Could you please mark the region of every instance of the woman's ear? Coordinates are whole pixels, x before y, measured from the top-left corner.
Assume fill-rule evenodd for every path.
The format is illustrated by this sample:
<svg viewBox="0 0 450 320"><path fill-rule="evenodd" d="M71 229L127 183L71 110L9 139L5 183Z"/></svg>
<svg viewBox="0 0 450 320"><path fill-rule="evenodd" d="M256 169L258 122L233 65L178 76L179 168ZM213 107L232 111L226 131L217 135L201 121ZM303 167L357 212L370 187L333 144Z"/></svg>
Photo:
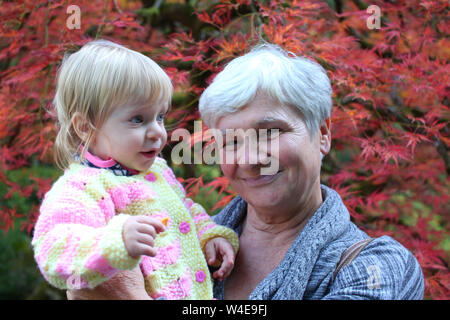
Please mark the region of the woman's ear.
<svg viewBox="0 0 450 320"><path fill-rule="evenodd" d="M331 146L331 118L327 118L321 125L320 128L320 151L322 155L322 159L325 155L327 155L330 150Z"/></svg>
<svg viewBox="0 0 450 320"><path fill-rule="evenodd" d="M91 130L90 126L86 118L81 113L77 112L76 112L73 117L73 127L75 132L80 139L84 142L87 140L90 134Z"/></svg>

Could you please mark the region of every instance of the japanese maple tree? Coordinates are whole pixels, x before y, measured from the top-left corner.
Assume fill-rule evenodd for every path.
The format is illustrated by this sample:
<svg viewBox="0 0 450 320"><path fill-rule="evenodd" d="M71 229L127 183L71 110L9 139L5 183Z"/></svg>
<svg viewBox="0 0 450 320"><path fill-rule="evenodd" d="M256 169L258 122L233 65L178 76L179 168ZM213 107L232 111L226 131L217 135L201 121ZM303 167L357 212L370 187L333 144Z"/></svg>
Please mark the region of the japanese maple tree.
<svg viewBox="0 0 450 320"><path fill-rule="evenodd" d="M426 298L450 299L448 222L450 209L449 65L450 51L448 2L444 0L426 1L335 0L321 1L252 1L248 0L210 1L36 1L2 1L0 8L0 182L7 186L6 200L15 194L25 198L32 196L41 199L53 182L51 178L30 177L30 184L24 186L8 178L9 171L28 167L35 163L52 164L52 146L56 131L54 119L50 112L55 86L56 71L65 52L77 50L82 44L97 38L110 39L146 54L162 65L175 85L174 106L168 120L169 129L186 128L192 132L192 121L199 118L197 104L200 94L227 62L243 54L260 41L267 41L281 45L288 51L314 59L326 69L333 85L332 150L325 158L322 169L322 182L339 191L351 213L354 222L372 236L391 235L414 253L422 267L426 280ZM202 187L219 192L220 197L213 209L221 208L235 195L224 176L206 180L195 165L185 165L184 182L194 197ZM39 204L33 205L29 212L23 212L2 202L0 206L0 227L7 231L19 220L24 231L30 233L38 214ZM81 16L79 29L69 27L74 13L66 11L70 5L78 5ZM367 8L372 4L379 9L380 17ZM202 137L192 136L192 144L202 143ZM164 153L170 162L170 148Z"/></svg>

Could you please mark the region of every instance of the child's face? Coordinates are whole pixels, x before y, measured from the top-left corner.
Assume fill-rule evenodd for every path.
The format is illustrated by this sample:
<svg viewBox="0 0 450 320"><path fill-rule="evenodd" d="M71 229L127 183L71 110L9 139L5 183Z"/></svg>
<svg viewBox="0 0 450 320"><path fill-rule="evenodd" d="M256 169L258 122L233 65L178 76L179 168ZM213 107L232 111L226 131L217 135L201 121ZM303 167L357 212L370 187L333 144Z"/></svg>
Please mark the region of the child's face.
<svg viewBox="0 0 450 320"><path fill-rule="evenodd" d="M168 109L167 104L153 104L142 106L122 106L117 108L112 112L103 125L97 132L91 145L89 151L96 156L104 160L112 158L121 164L131 169L142 171L147 170L153 163L156 157L164 146L167 140L167 133L165 129L163 120Z"/></svg>

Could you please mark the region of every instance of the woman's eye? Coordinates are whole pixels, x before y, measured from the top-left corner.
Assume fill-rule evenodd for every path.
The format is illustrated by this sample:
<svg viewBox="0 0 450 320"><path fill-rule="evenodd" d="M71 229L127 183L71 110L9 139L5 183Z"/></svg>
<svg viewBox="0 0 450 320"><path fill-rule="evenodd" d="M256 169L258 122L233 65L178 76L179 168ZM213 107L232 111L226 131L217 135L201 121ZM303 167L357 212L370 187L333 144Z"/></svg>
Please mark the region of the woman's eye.
<svg viewBox="0 0 450 320"><path fill-rule="evenodd" d="M143 117L141 116L134 116L130 121L135 124L139 124L143 122Z"/></svg>
<svg viewBox="0 0 450 320"><path fill-rule="evenodd" d="M240 142L236 139L227 141L226 142L224 147L227 149L235 149L236 147L239 143Z"/></svg>
<svg viewBox="0 0 450 320"><path fill-rule="evenodd" d="M281 129L277 128L275 129L269 129L267 132L267 134L268 138L273 139L279 136L282 131Z"/></svg>

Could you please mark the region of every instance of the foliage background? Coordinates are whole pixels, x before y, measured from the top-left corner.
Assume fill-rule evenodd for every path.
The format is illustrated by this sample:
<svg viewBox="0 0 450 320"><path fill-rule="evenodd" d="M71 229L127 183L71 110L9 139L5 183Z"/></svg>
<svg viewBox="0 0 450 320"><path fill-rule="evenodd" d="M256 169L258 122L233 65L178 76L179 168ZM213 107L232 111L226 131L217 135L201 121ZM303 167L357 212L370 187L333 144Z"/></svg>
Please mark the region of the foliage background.
<svg viewBox="0 0 450 320"><path fill-rule="evenodd" d="M170 76L175 86L172 111L166 124L169 130L186 128L193 132L192 121L199 118L197 103L203 89L229 60L244 53L261 39L276 43L293 52L315 59L327 70L333 85L334 109L332 119L333 148L323 163L322 182L338 190L351 212L352 220L372 236L391 235L412 251L421 265L426 279L426 299L450 299L449 175L450 171L449 147L449 8L446 0L427 1L335 0L320 1L182 0L119 0L115 1L85 0L61 1L23 0L0 2L0 299L63 299L65 293L47 286L36 267L30 246L30 237L42 197L61 173L52 162L52 142L56 133L53 119L48 112L55 89L55 75L64 52L73 51L92 39L103 38L115 41L146 54L161 64ZM185 165L173 168L193 197L214 215L235 195L217 166ZM365 21L370 15L366 10L369 5L378 5L381 10L381 29L370 30ZM70 30L66 24L68 17L67 6L77 4L81 11L81 28ZM202 136L192 136L192 145L202 142ZM165 158L170 160L170 144L164 151Z"/></svg>

